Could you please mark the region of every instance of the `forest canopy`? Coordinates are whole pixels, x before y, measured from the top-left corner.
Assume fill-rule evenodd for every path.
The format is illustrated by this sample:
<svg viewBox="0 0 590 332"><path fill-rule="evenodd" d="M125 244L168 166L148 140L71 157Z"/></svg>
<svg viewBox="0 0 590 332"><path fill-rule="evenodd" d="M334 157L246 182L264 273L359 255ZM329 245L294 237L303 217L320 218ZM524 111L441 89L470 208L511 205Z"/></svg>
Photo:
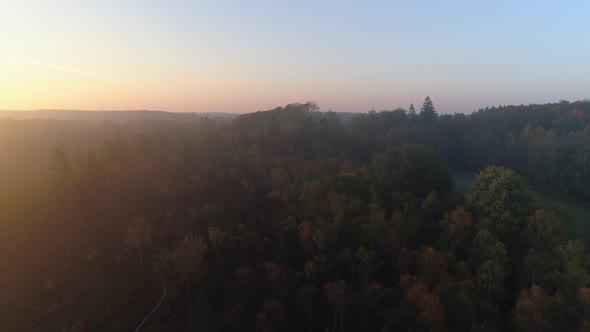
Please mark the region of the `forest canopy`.
<svg viewBox="0 0 590 332"><path fill-rule="evenodd" d="M217 120L206 115L190 119L170 117L119 122L31 119L0 119L0 147L4 154L0 166L0 288L0 329L10 331L128 331L139 327L146 331L399 331L492 330L541 331L590 329L590 261L584 242L571 232L562 213L541 205L530 192L533 186L590 203L590 102L583 101L536 105L485 108L471 114L437 114L434 101L427 97L421 107L355 114L323 113L315 103L298 104ZM478 174L465 197L455 189L449 170L454 168L468 169Z"/></svg>

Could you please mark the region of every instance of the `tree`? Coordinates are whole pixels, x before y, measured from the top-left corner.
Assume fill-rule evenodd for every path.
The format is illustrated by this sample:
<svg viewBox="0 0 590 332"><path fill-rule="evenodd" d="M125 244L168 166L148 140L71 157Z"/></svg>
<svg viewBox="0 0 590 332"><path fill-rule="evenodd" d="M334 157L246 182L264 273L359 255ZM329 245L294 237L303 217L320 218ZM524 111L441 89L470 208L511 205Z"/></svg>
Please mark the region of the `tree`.
<svg viewBox="0 0 590 332"><path fill-rule="evenodd" d="M440 240L442 245L447 249L454 251L458 251L462 248L461 256L465 256L465 248L471 237L474 229L472 216L462 207L459 207L444 218L440 223L441 229Z"/></svg>
<svg viewBox="0 0 590 332"><path fill-rule="evenodd" d="M445 330L445 316L443 306L438 296L429 292L426 286L422 283L418 281L415 277L405 274L400 277L400 285L405 291L404 301L409 304L416 313L417 314L412 323L413 327L412 330L433 331L440 331Z"/></svg>
<svg viewBox="0 0 590 332"><path fill-rule="evenodd" d="M256 321L256 331L263 332L272 332L279 331L283 330L282 326L284 322L286 314L285 313L285 309L281 303L275 300L264 302L260 311L257 316Z"/></svg>
<svg viewBox="0 0 590 332"><path fill-rule="evenodd" d="M412 102L411 104L408 112L408 123L411 125L415 125L418 119L418 114L417 114L414 106Z"/></svg>
<svg viewBox="0 0 590 332"><path fill-rule="evenodd" d="M565 234L562 223L559 219L555 212L547 211L543 209L537 209L527 220L526 239L529 243L531 247L540 249L551 248L563 242L565 238Z"/></svg>
<svg viewBox="0 0 590 332"><path fill-rule="evenodd" d="M438 119L438 116L435 109L434 105L429 96L428 95L425 99L421 108L420 117L424 125L429 126L435 124Z"/></svg>
<svg viewBox="0 0 590 332"><path fill-rule="evenodd" d="M372 247L377 248L384 248L387 244L389 232L389 225L385 217L385 212L377 202L371 202L369 206L369 215L367 223L363 224L363 231L364 231L367 243Z"/></svg>
<svg viewBox="0 0 590 332"><path fill-rule="evenodd" d="M547 174L547 180L553 188L572 196L577 197L590 197L590 147L586 144L573 143L569 142L553 145L546 153L546 157L544 163Z"/></svg>
<svg viewBox="0 0 590 332"><path fill-rule="evenodd" d="M448 172L443 163L433 151L425 147L417 145L403 145L394 149L389 149L384 153L375 157L370 170L370 178L373 191L379 200L391 207L391 195L396 191L402 193L412 193L421 198L426 197L432 190L440 194L444 194L452 188L452 181Z"/></svg>
<svg viewBox="0 0 590 332"><path fill-rule="evenodd" d="M417 277L426 284L432 287L438 285L445 276L447 268L447 261L441 253L431 247L424 247L419 254L417 262Z"/></svg>
<svg viewBox="0 0 590 332"><path fill-rule="evenodd" d="M497 166L488 166L483 171L478 174L476 179L471 186L469 194L467 197L467 205L470 211L477 216L490 218L493 223L503 223L515 225L523 225L528 217L534 212L534 200L529 190L527 189L523 178L517 175L512 170Z"/></svg>
<svg viewBox="0 0 590 332"><path fill-rule="evenodd" d="M371 275L373 271L378 269L379 265L378 258L379 260L377 253L373 250L368 250L364 247L360 247L355 254L356 261L356 265L359 271L361 277L360 280L369 281L371 280Z"/></svg>
<svg viewBox="0 0 590 332"><path fill-rule="evenodd" d="M530 290L526 289L522 291L516 304L512 312L514 316L514 321L520 331L540 331L549 329L550 323L544 315L542 308L547 300L547 295L540 286L533 285Z"/></svg>
<svg viewBox="0 0 590 332"><path fill-rule="evenodd" d="M574 297L580 288L587 287L590 283L590 274L588 273L589 257L585 251L583 243L579 240L571 240L564 244L557 247L557 256L561 263L560 279L558 284L562 293L570 299Z"/></svg>
<svg viewBox="0 0 590 332"><path fill-rule="evenodd" d="M191 233L184 238L174 250L172 253L172 260L175 272L185 287L189 313L192 317L192 309L190 293L190 283L203 275L205 269L204 258L208 248L207 243L204 242L201 236L197 236Z"/></svg>
<svg viewBox="0 0 590 332"><path fill-rule="evenodd" d="M213 246L213 249L217 252L221 249L228 236L227 232L217 227L213 226L208 228L208 232L209 240Z"/></svg>
<svg viewBox="0 0 590 332"><path fill-rule="evenodd" d="M552 296L548 295L543 288L538 285L533 284L530 288L522 290L519 296L516 304L512 311L514 317L513 322L519 331L545 331L557 329L558 330L571 330L575 329L576 322L569 317L568 309L561 294L557 293ZM582 288L579 294L585 293Z"/></svg>
<svg viewBox="0 0 590 332"><path fill-rule="evenodd" d="M339 280L333 283L328 283L324 284L323 289L327 296L329 303L332 305L334 314L333 315L334 320L333 325L334 332L336 328L336 317L338 314L339 318L340 331L342 332L344 328L343 325L343 320L345 308L346 301L347 285L344 280Z"/></svg>
<svg viewBox="0 0 590 332"><path fill-rule="evenodd" d="M151 226L145 218L139 217L134 217L130 222L127 228L125 240L124 241L126 246L137 249L138 251L139 260L140 266L142 263L142 248L150 246L152 242L151 235Z"/></svg>
<svg viewBox="0 0 590 332"><path fill-rule="evenodd" d="M62 183L66 181L70 178L71 174L71 167L67 156L65 152L61 149L56 147L51 155L49 168L51 173L52 173L56 180Z"/></svg>
<svg viewBox="0 0 590 332"><path fill-rule="evenodd" d="M473 241L472 246L471 260L473 268L477 271L477 292L482 309L495 316L498 314L500 301L506 296L506 291L504 286L506 271L508 263L508 253L504 244L499 242L485 227L478 232Z"/></svg>

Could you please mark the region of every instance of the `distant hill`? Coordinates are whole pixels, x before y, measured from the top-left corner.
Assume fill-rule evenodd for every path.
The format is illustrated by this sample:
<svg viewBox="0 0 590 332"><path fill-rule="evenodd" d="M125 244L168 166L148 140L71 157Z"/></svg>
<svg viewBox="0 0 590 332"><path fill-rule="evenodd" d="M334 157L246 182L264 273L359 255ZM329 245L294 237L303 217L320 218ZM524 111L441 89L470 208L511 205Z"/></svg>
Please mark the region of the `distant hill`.
<svg viewBox="0 0 590 332"><path fill-rule="evenodd" d="M72 110L33 110L31 111L0 111L0 118L11 118L16 120L31 119L51 119L60 120L83 121L101 122L108 121L125 123L126 122L149 120L192 121L200 121L203 117L222 122L231 121L239 115L232 113L216 113L212 112L200 113L178 113L161 111L141 110L115 111L94 111Z"/></svg>

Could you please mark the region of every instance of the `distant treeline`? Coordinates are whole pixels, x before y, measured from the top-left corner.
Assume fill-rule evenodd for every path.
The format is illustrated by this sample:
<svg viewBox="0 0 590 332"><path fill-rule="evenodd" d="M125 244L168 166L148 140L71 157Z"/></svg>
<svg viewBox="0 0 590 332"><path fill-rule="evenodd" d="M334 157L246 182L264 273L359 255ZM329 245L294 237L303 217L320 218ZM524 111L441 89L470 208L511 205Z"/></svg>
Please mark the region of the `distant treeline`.
<svg viewBox="0 0 590 332"><path fill-rule="evenodd" d="M272 148L280 140L290 139L278 148L274 147L273 152L290 154L294 148L303 146L311 150L315 145L332 144L331 155L336 156L342 154L351 159L369 161L373 153L383 151L388 147L404 144L420 144L433 148L452 166L477 171L490 164L508 167L525 176L532 184L579 199L590 200L590 101L562 102L552 104L485 108L471 114L436 115L432 101L428 100L426 112L420 110L416 112L412 104L409 109L354 114L348 121L342 121L342 116L335 113L311 113L307 115L293 110L300 105L292 105L269 112L261 112L238 117L234 124L242 131L257 133L255 142ZM317 118L317 133L310 135L310 127L306 122L313 123L313 117ZM287 139L277 134L279 130L289 133Z"/></svg>

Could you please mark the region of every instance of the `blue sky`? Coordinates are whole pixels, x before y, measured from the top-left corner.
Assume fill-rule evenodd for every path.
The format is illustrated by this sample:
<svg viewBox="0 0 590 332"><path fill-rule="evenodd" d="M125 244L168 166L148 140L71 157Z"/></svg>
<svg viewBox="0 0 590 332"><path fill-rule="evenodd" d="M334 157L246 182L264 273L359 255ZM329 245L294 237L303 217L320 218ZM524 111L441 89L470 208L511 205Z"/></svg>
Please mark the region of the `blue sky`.
<svg viewBox="0 0 590 332"><path fill-rule="evenodd" d="M324 109L339 111L360 111L406 107L412 102L418 104L428 94L442 113L469 112L488 105L534 103L590 98L590 2L580 1L182 1L111 1L10 1L0 4L0 59L0 89L7 92L0 99L0 109L48 108L109 109L158 109L174 111L225 111L248 112L298 101L314 100Z"/></svg>

